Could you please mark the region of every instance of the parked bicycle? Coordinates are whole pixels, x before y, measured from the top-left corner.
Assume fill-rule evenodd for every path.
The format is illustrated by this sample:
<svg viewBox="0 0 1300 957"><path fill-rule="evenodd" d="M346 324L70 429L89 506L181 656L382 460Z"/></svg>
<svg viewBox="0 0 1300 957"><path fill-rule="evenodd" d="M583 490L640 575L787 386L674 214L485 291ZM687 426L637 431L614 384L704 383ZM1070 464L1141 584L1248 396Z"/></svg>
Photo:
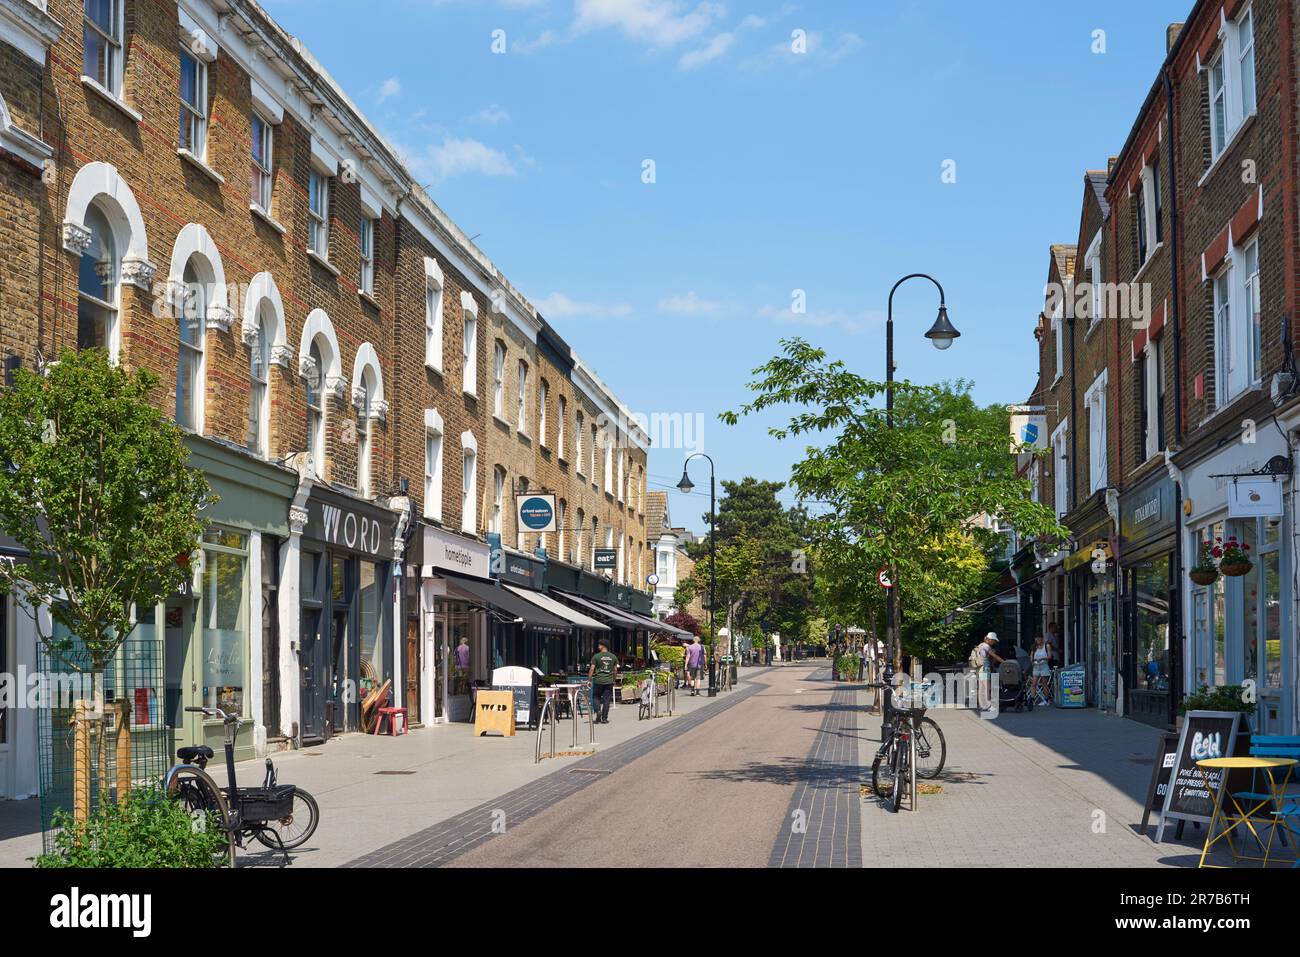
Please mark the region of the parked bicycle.
<svg viewBox="0 0 1300 957"><path fill-rule="evenodd" d="M937 723L925 716L924 695L933 685L933 681L911 685L902 708L894 704L894 686L885 682L867 685L885 691L881 745L872 763L872 792L885 799L886 807L895 812L899 810L904 792L914 795L916 777L932 779L940 774L946 762L946 742Z"/></svg>
<svg viewBox="0 0 1300 957"><path fill-rule="evenodd" d="M277 785L275 766L269 757L265 760L266 772L261 788L237 787L234 763L234 744L239 728L246 723L235 713L228 713L216 708L186 707L186 711L221 719L225 734L224 748L228 787L220 787L206 771L207 763L215 755L211 747L204 745L179 748L176 755L180 761L164 775L163 787L171 798L180 802L195 819L221 828L226 836L218 856L234 867L237 848L243 848L245 837L250 837L267 847L284 853L287 864L291 861L286 851L300 846L312 836L319 822L319 807L313 796L304 789L291 785Z"/></svg>

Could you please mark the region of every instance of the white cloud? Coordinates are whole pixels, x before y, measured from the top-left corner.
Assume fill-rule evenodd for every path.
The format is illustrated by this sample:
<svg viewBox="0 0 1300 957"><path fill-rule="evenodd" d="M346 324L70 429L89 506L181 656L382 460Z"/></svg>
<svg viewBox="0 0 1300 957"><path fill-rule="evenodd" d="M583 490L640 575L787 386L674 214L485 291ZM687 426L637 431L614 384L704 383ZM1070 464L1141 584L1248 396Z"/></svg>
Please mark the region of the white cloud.
<svg viewBox="0 0 1300 957"><path fill-rule="evenodd" d="M678 64L680 69L685 70L695 69L726 54L735 42L735 35L726 31L718 34L703 48L686 53L679 60Z"/></svg>
<svg viewBox="0 0 1300 957"><path fill-rule="evenodd" d="M719 315L730 307L720 301L702 299L693 290L683 295L669 297L659 301L658 308L660 312L694 317L703 316L710 317Z"/></svg>
<svg viewBox="0 0 1300 957"><path fill-rule="evenodd" d="M494 125L510 120L510 114L495 103L478 113L478 119L484 122Z"/></svg>
<svg viewBox="0 0 1300 957"><path fill-rule="evenodd" d="M615 304L611 305L577 301L562 293L554 292L545 298L533 301L538 310L548 319L555 319L577 317L602 318L621 318L631 314L633 308L628 304Z"/></svg>
<svg viewBox="0 0 1300 957"><path fill-rule="evenodd" d="M400 81L396 76L385 79L379 90L377 101L381 103L390 98L401 95L402 89L402 85Z"/></svg>
<svg viewBox="0 0 1300 957"><path fill-rule="evenodd" d="M546 29L533 40L515 40L511 46L513 51L521 53L530 53L550 46L561 40L554 30Z"/></svg>
<svg viewBox="0 0 1300 957"><path fill-rule="evenodd" d="M772 46L762 53L746 59L742 65L753 70L778 66L825 65L834 63L853 54L863 46L864 42L858 34L850 32L841 34L829 40L821 33L809 31L805 34L805 53L795 53L792 47L792 40L786 39Z"/></svg>
<svg viewBox="0 0 1300 957"><path fill-rule="evenodd" d="M631 39L659 48L670 47L696 38L709 29L726 11L720 3L702 2L693 7L679 0L576 0L576 17L572 30L580 32L614 27Z"/></svg>
<svg viewBox="0 0 1300 957"><path fill-rule="evenodd" d="M447 135L438 145L426 145L423 149L415 150L398 145L398 150L412 170L419 176L440 180L467 173L475 173L487 176L514 176L518 173L515 164L501 151L487 146L481 142L471 138L460 138Z"/></svg>
<svg viewBox="0 0 1300 957"><path fill-rule="evenodd" d="M818 328L837 328L850 333L858 333L883 323L885 317L877 311L868 311L856 314L839 311L795 313L790 306L779 307L765 306L759 309L760 315L780 323Z"/></svg>

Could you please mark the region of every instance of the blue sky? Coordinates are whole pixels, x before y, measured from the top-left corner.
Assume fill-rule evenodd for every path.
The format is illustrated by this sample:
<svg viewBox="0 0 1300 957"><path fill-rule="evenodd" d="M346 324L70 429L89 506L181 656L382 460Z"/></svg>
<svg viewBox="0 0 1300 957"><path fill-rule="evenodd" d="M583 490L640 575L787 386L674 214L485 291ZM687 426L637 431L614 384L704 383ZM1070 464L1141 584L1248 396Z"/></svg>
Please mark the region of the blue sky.
<svg viewBox="0 0 1300 957"><path fill-rule="evenodd" d="M866 375L883 378L884 315L889 287L906 272L929 271L943 283L960 341L940 354L921 336L936 315L936 292L926 282L909 283L894 298L898 376L920 381L970 377L980 402L1021 402L1033 388L1037 359L1032 329L1042 298L1050 242L1075 242L1085 168L1102 168L1123 143L1164 55L1165 26L1187 15L1192 0L1099 0L1075 6L1016 0L992 7L968 2L706 2L679 0L367 0L360 18L355 0L261 0L285 29L301 38L408 161L434 197L634 411L704 415L704 447L718 463L719 477L785 480L804 442L777 443L765 433L775 417L724 427L716 414L744 402L751 370L776 353L781 337L804 336ZM702 531L708 504L706 463L694 464L695 496L670 495L673 521ZM650 487L675 486L685 452L667 448L650 453ZM806 313L791 311L795 289L806 295ZM1096 30L1104 30L1105 53L1093 53ZM940 179L948 160L955 164L955 183ZM643 182L645 160L654 161L654 183ZM793 52L794 31L802 31L805 53Z"/></svg>

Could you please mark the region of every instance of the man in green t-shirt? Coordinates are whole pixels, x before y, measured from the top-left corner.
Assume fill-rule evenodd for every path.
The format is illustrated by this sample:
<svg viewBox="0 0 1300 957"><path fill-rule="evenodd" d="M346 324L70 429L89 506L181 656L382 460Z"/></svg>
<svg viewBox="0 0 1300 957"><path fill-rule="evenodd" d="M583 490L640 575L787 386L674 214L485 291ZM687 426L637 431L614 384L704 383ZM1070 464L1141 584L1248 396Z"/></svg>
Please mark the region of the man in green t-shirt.
<svg viewBox="0 0 1300 957"><path fill-rule="evenodd" d="M618 668L618 658L608 651L607 643L603 640L598 642L598 652L593 656L589 669L589 676L593 683L592 687L593 697L592 706L596 713L595 722L600 723L608 723L608 712L610 707L615 679Z"/></svg>

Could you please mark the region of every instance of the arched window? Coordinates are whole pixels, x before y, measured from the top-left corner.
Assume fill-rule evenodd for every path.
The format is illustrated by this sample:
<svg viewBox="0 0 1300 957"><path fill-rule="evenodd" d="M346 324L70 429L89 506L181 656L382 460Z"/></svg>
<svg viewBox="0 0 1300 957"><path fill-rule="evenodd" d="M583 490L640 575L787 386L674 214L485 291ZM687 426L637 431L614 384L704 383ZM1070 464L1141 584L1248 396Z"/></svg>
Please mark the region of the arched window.
<svg viewBox="0 0 1300 957"><path fill-rule="evenodd" d="M85 214L85 228L89 231L90 241L80 255L78 275L78 314L77 349L101 348L109 352L111 358L116 359L120 266L120 254L116 247L112 230L102 210L92 203Z"/></svg>
<svg viewBox="0 0 1300 957"><path fill-rule="evenodd" d="M424 516L441 522L443 513L442 507L443 487L442 481L444 428L442 418L436 410L428 408L425 412L425 459Z"/></svg>
<svg viewBox="0 0 1300 957"><path fill-rule="evenodd" d="M263 302L258 309L255 332L250 343L250 398L248 416L248 448L253 454L264 457L268 454L269 412L269 370L271 358L273 319L266 314L272 308L268 302Z"/></svg>
<svg viewBox="0 0 1300 957"><path fill-rule="evenodd" d="M476 532L476 485L477 443L472 433L467 431L462 434L463 459L462 514L462 530L471 533Z"/></svg>
<svg viewBox="0 0 1300 957"><path fill-rule="evenodd" d="M583 454L584 446L584 417L581 411L576 412L575 436L576 444L575 467L577 473L581 474L585 467Z"/></svg>
<svg viewBox="0 0 1300 957"><path fill-rule="evenodd" d="M307 447L313 467L318 477L324 478L325 430L325 405L323 385L325 374L325 367L319 343L313 340L309 352L310 364L305 376L307 412Z"/></svg>
<svg viewBox="0 0 1300 957"><path fill-rule="evenodd" d="M186 264L183 275L184 290L179 319L179 347L175 396L175 415L177 424L191 431L201 431L203 399L203 354L206 318L210 296L208 278L200 273L197 260L192 259Z"/></svg>
<svg viewBox="0 0 1300 957"><path fill-rule="evenodd" d="M565 560L581 566L585 565L582 543L585 529L585 511L580 507L577 511L577 519L574 528L575 538L573 551L569 556L565 556Z"/></svg>
<svg viewBox="0 0 1300 957"><path fill-rule="evenodd" d="M495 416L502 420L504 416L504 376L506 353L504 345L499 341L495 344L494 363L494 376L493 411Z"/></svg>

